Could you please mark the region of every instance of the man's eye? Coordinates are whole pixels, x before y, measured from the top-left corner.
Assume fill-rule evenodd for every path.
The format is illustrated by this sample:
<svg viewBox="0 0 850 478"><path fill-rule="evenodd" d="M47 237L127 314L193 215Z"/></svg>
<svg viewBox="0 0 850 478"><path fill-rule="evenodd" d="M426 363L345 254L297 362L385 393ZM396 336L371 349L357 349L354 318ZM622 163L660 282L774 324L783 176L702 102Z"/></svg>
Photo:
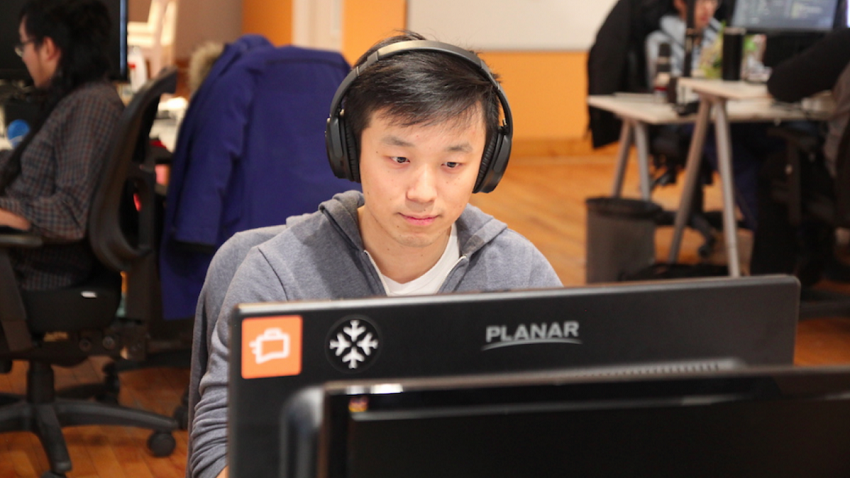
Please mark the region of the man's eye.
<svg viewBox="0 0 850 478"><path fill-rule="evenodd" d="M462 164L458 162L446 162L445 165L450 169L454 169L460 166Z"/></svg>
<svg viewBox="0 0 850 478"><path fill-rule="evenodd" d="M391 157L391 159L395 162L399 164L404 164L402 163L408 162L408 159L405 157Z"/></svg>

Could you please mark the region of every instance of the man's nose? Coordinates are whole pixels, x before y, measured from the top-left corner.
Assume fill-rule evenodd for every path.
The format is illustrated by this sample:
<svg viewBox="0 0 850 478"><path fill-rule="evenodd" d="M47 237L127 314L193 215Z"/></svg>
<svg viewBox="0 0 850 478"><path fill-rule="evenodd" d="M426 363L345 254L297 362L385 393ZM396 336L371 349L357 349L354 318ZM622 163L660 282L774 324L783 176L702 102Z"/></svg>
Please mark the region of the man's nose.
<svg viewBox="0 0 850 478"><path fill-rule="evenodd" d="M436 175L432 168L426 167L422 167L417 169L414 174L407 192L407 198L412 201L420 203L428 203L433 201L436 196Z"/></svg>

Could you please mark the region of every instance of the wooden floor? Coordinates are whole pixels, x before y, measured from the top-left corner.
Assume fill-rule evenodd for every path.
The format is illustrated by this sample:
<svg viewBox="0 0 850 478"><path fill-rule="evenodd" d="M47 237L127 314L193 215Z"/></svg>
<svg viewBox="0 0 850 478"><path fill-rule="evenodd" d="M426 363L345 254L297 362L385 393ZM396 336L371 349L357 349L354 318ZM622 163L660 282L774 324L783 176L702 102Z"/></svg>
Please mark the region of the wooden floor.
<svg viewBox="0 0 850 478"><path fill-rule="evenodd" d="M502 183L494 193L475 196L474 203L529 238L551 262L565 285L578 286L584 284L585 198L608 194L614 165L614 150L608 150L601 154L552 158L514 158ZM128 428L92 426L68 428L65 432L74 466L68 477L146 477L169 478L183 477L186 455L186 432L176 432L177 449L170 458L153 458L146 449L147 432ZM169 414L178 404L188 378L188 371L180 369L154 369L122 373L121 404ZM850 320L825 318L801 322L798 331L798 342L795 361L800 365L850 363ZM47 468L47 461L38 441L29 433L1 433L0 438L0 477L39 477ZM71 369L56 369L59 386L93 382L101 378L102 360L92 360ZM11 374L0 376L0 391L22 393L24 389L26 366L17 362ZM667 208L676 208L679 189L675 186L656 191L655 199ZM697 237L688 233L685 238L682 261L696 261ZM670 241L670 228L663 228L656 234L659 258L665 257ZM638 196L634 170L630 170L627 179L625 196ZM710 189L707 196L707 206L714 209L720 204L717 189ZM750 238L741 232L742 256L747 257ZM711 259L723 262L723 254L717 253Z"/></svg>

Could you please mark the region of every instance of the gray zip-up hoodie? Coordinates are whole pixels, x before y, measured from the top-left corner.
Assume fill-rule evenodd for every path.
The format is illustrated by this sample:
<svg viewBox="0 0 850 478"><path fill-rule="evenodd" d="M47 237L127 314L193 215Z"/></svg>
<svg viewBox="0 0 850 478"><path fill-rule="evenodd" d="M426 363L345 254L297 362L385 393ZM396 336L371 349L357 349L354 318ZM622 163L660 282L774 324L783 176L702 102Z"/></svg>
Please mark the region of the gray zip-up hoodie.
<svg viewBox="0 0 850 478"><path fill-rule="evenodd" d="M224 296L218 319L211 333L207 368L200 381L200 398L194 409L190 438L190 452L187 475L195 477L216 477L225 466L227 413L227 391L230 312L236 304L250 302L357 298L386 295L377 270L364 250L359 230L357 210L364 202L361 192L349 191L321 204L318 212L290 219L280 233L251 249L239 266L224 294L223 283L213 276L229 272L216 270L217 263L235 264L243 251L225 244L216 256L209 271L199 307L199 314L216 310L214 297ZM461 257L440 288L441 293L561 287L561 283L548 261L528 240L474 206L468 205L456 223ZM233 241L245 244L244 236L236 236ZM204 357L193 357L193 363Z"/></svg>

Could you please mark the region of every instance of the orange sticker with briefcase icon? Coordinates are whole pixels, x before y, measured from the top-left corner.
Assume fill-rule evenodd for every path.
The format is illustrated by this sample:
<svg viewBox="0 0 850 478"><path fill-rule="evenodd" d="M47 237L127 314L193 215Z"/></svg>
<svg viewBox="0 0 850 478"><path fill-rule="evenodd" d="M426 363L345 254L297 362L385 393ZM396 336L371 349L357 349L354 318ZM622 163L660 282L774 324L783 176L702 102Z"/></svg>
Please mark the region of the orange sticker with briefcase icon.
<svg viewBox="0 0 850 478"><path fill-rule="evenodd" d="M301 373L302 353L302 316L278 316L243 320L242 325L242 377L246 379L297 375Z"/></svg>

